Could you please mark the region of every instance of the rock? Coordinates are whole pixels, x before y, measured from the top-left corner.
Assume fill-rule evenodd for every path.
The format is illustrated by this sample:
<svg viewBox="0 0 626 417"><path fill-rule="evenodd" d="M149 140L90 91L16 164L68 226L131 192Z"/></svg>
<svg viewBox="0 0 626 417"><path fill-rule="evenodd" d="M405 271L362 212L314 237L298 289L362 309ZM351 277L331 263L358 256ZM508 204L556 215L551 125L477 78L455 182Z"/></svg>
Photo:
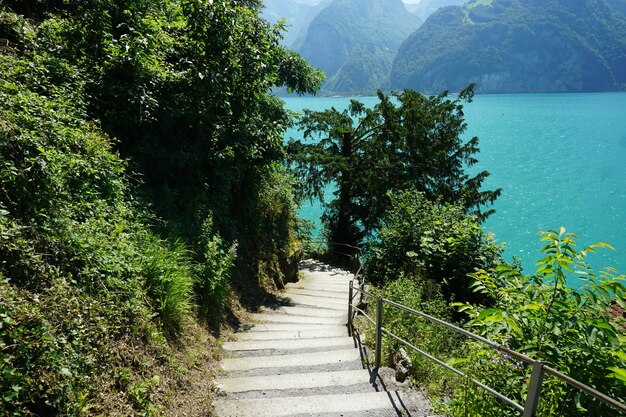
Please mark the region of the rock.
<svg viewBox="0 0 626 417"><path fill-rule="evenodd" d="M399 382L404 382L408 376L412 367L412 362L404 348L400 348L393 356L393 362L396 372L396 380Z"/></svg>
<svg viewBox="0 0 626 417"><path fill-rule="evenodd" d="M410 370L403 366L399 364L396 367L396 373L395 375L396 381L401 383L405 381L408 376Z"/></svg>

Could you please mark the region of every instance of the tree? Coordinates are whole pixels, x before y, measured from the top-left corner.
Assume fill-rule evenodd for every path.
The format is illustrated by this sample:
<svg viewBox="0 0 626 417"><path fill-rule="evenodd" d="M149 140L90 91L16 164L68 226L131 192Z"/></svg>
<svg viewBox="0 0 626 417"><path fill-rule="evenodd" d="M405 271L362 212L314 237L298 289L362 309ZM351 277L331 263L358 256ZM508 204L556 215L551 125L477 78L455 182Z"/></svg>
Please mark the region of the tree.
<svg viewBox="0 0 626 417"><path fill-rule="evenodd" d="M269 254L274 248L262 247L256 232L265 221L259 197L269 178L279 172L284 158L283 134L291 122L281 100L269 93L274 88L284 87L299 94L317 92L323 75L311 67L304 59L280 44L284 24L272 25L258 16L261 2L257 0L209 1L203 0L122 0L82 1L33 0L8 3L31 19L43 19L41 35L32 48L56 63L46 72L61 80L68 77L63 65L77 66L81 86L85 91L85 111L110 136L116 138L115 147L142 180L140 195L163 222L159 222L163 235L180 234L189 243L197 243L202 226L210 216L215 230L229 242L239 241L238 267L244 258L254 265L260 254ZM255 271L247 271L239 275L255 278Z"/></svg>
<svg viewBox="0 0 626 417"><path fill-rule="evenodd" d="M482 182L490 175L485 170L472 177L464 170L478 162L474 155L479 151L478 138L474 137L465 142L461 137L467 126L464 120L463 103L472 101L474 86L470 85L454 99L449 99L447 92L429 98L411 90L406 90L391 97L378 92L380 102L372 109L367 109L362 103L353 100L344 112L334 109L318 112L305 110L299 124L307 142L291 140L289 146L293 170L304 185L302 195L323 199L323 189L329 184L336 183L335 198L327 204L323 219L328 224L331 241L356 245L369 233L378 229L382 216L389 205L389 192L412 190L424 193L427 200L459 204L470 214L483 221L493 210L482 211L486 205L495 201L502 190L481 191Z"/></svg>

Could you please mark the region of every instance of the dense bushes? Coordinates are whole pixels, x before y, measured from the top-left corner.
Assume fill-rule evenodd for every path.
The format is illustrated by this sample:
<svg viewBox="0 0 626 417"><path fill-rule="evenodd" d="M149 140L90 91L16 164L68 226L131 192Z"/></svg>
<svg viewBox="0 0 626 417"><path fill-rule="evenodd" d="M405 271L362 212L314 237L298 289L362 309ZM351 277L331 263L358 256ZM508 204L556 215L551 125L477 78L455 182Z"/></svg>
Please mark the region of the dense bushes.
<svg viewBox="0 0 626 417"><path fill-rule="evenodd" d="M206 359L199 363L192 358L207 358L210 347L204 342L199 353L185 350L210 336L194 320L195 312L217 325L229 300L232 271L237 263L241 285L257 285L261 271L279 282L294 251L294 209L289 180L276 166L282 155L282 133L290 121L281 101L267 94L272 86L286 85L300 92L314 90L320 79L302 59L279 45L280 31L258 18L255 1L211 2L190 0L159 2L147 1L7 1L0 5L0 257L0 415L159 414L197 366L206 370ZM266 259L278 259L269 267L263 266Z"/></svg>
<svg viewBox="0 0 626 417"><path fill-rule="evenodd" d="M489 271L482 270L473 274L475 290L489 295L496 302L492 308L466 304L459 306L470 318L469 327L488 338L548 364L560 371L622 401L626 400L626 365L624 329L609 313L613 302L625 307L626 288L623 283L625 275L617 276L614 270L606 270L597 275L586 261L586 255L607 244L597 244L580 250L576 250L576 235L561 230L540 233L546 245L542 250L543 258L537 263L538 269L532 276L527 276L505 264ZM467 359L473 363L474 377L490 380L492 386L521 403L525 400L525 381L530 371L501 354L499 361L493 359L499 355L489 349L472 346L472 355ZM611 415L614 411L609 407L553 378L546 378L539 407L540 415L559 416ZM493 400L472 390L464 403L457 406L457 415L467 415L458 411L465 409L475 416L498 416L509 415L503 410L494 411L489 405ZM574 278L581 285L575 289L570 286Z"/></svg>
<svg viewBox="0 0 626 417"><path fill-rule="evenodd" d="M609 314L618 306L625 307L626 288L623 283L624 277L611 268L596 274L586 261L587 255L608 244L597 244L580 250L576 250L576 236L563 230L539 233L546 243L534 274L526 276L500 258L500 248L460 207L430 202L418 193L407 192L391 197L392 205L386 215L377 240L371 244L366 270L368 280L379 285L371 290L387 298L447 321L456 319L462 326L498 343L542 361L562 372L622 401L626 399L626 363L623 320ZM462 338L446 329L386 304L384 312L385 327L421 349L449 363L521 404L525 403L531 369L521 362L479 343ZM519 414L468 381L449 372L417 353L410 351L413 364L412 375L438 399L450 399L439 403L440 411L453 416L506 416ZM548 416L609 415L613 410L553 377L545 377L538 413ZM383 337L383 356L390 358L402 345L392 338ZM448 301L452 298L468 301L454 303L459 312L453 311ZM373 340L373 329L368 326L368 339ZM577 288L571 288L572 282L580 283Z"/></svg>
<svg viewBox="0 0 626 417"><path fill-rule="evenodd" d="M420 193L408 191L391 197L391 205L384 218L377 240L372 243L366 268L366 273L370 282L381 283L392 281L401 276L409 277L421 283L432 282L440 286L446 298L452 297L462 300L468 300L475 297L469 287L471 282L467 275L481 268L489 268L499 263L501 249L471 216L466 215L462 206L445 204L429 201Z"/></svg>
<svg viewBox="0 0 626 417"><path fill-rule="evenodd" d="M437 357L450 357L458 341L454 334L439 326L393 306L384 304L384 326L397 336L408 341L424 351ZM417 281L412 277L401 277L387 282L377 289L373 289L374 293L414 309L447 321L452 320L452 312L447 301L442 297L440 286L432 282ZM382 363L393 367L393 356L401 348L405 348L412 362L411 375L422 386L429 387L434 392L440 394L446 390L446 384L441 382L449 376L442 368L419 353L409 349L401 343L390 337L383 337L382 354ZM375 340L375 328L368 323L362 322L366 327L367 340ZM369 307L370 316L375 317L376 304L372 303Z"/></svg>
<svg viewBox="0 0 626 417"><path fill-rule="evenodd" d="M538 360L604 393L622 401L626 400L626 368L624 319L612 313L625 305L626 288L623 283L626 277L611 269L596 273L585 260L588 254L608 245L603 243L590 246L581 250L576 250L576 235L561 230L539 233L546 243L534 274L526 276L514 267L502 262L469 274L472 290L482 296L482 302L452 304L470 320L460 325L493 341ZM420 348L523 405L526 399L531 367L503 353L386 304L384 312L384 327ZM520 415L516 411L464 378L447 371L416 352L409 351L414 366L411 372L416 381L427 387L436 400L439 411L451 416L474 416L491 417ZM399 257L399 278L386 278L374 292L387 298L447 321L453 320L453 310L441 295L439 286L416 275L405 275L407 262ZM613 409L554 377L546 376L542 388L538 415L553 416L581 416L614 415ZM383 340L383 356L389 358L403 345L386 336ZM373 328L367 325L368 339L373 339ZM571 287L572 280L581 284L576 288ZM382 237L380 244L393 242ZM433 224L426 214L427 224Z"/></svg>

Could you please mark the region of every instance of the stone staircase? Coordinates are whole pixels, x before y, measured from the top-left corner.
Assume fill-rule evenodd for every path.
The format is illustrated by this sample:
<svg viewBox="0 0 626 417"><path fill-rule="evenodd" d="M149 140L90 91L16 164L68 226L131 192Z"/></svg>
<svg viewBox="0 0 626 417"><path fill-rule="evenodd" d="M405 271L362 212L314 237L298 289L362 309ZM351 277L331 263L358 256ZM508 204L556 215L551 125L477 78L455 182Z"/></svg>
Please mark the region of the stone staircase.
<svg viewBox="0 0 626 417"><path fill-rule="evenodd" d="M377 374L367 364L367 349L347 334L347 315L348 284L353 275L314 261L304 261L300 267L304 278L295 284L289 284L284 294L286 305L271 309L267 308L261 313L252 315L254 322L244 327L250 328L236 335L236 341L223 343L227 358L223 360L221 366L225 375L217 381L222 394L215 403L215 412L218 417L342 416L346 417L369 416L430 416L432 411L430 404L421 394L396 383L389 369L383 369Z"/></svg>

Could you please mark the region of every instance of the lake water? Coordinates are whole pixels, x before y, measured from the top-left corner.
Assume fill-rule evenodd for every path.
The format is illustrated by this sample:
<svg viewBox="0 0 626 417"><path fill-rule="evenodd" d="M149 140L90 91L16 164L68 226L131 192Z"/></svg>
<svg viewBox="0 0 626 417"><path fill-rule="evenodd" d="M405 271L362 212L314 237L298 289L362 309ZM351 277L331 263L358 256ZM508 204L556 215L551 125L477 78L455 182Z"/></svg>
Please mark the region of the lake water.
<svg viewBox="0 0 626 417"><path fill-rule="evenodd" d="M614 266L620 273L626 273L626 93L588 93L584 94L543 94L477 95L472 103L464 106L468 128L465 137L478 136L480 140L479 162L472 170L487 170L492 174L485 184L486 188L503 188L503 193L494 206L497 212L486 221L485 226L501 242L506 242L505 258L520 257L527 272L534 271L534 264L539 258L541 245L535 232L563 227L579 235L579 248L594 242L605 241L615 247L615 251L603 250L587 258L594 267ZM290 110L312 109L321 110L333 107L343 110L349 102L349 98L284 97ZM318 223L322 209L318 203L306 204L301 209L301 215ZM357 98L370 107L377 103L376 97ZM302 133L291 129L286 136L300 138Z"/></svg>

